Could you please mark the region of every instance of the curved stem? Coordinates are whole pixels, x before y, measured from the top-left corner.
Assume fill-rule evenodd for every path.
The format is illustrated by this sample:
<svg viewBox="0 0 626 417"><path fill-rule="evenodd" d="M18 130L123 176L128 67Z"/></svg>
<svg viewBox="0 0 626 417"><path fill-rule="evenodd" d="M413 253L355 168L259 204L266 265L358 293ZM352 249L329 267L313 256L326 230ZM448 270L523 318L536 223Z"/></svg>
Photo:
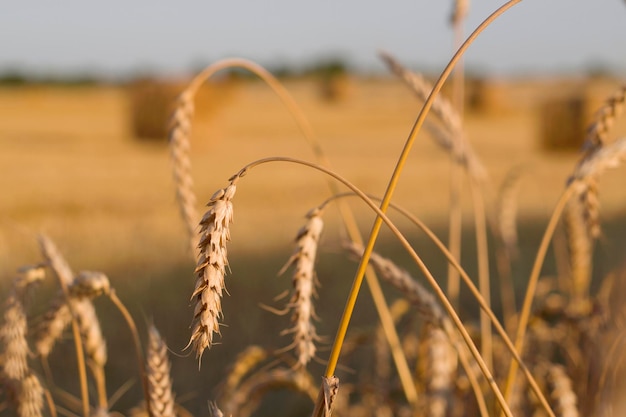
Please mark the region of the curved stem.
<svg viewBox="0 0 626 417"><path fill-rule="evenodd" d="M485 209L483 197L475 181L470 178L470 186L471 196L474 208L474 212L476 243L479 287L480 292L484 299L488 310L491 310L491 301L489 259L488 249L487 226L485 216ZM485 312L481 311L480 316L481 338L481 351L487 365L491 368L493 365L493 351L492 332L489 318Z"/></svg>
<svg viewBox="0 0 626 417"><path fill-rule="evenodd" d="M450 251L456 259L461 260L462 226L462 220L463 214L461 202L462 181L463 177L462 172L462 167L453 159L450 169L450 200L448 246ZM464 86L465 76L462 58L457 64L452 76L452 102L461 122L464 110ZM449 264L447 278L447 290L452 304L458 309L459 305L460 289L460 282L458 272ZM464 39L463 22L464 18L460 18L455 21L453 26L454 36L454 41L453 46L454 50L458 49Z"/></svg>
<svg viewBox="0 0 626 417"><path fill-rule="evenodd" d="M128 326L132 336L136 355L136 359L138 363L144 396L144 400L146 403L146 409L149 417L154 417L151 408L149 391L145 363L137 329L133 319L131 315L119 298L117 297L116 292L112 289L108 295L110 299L120 312L124 318Z"/></svg>
<svg viewBox="0 0 626 417"><path fill-rule="evenodd" d="M538 250L528 282L522 309L519 315L515 340L515 347L518 352L522 352L524 343L524 339L530 315L531 308L540 274L547 252L549 245L561 215L567 202L573 194L575 181L567 186L557 203L544 234ZM512 390L518 367L516 362L512 361L510 365L505 388L505 397L508 398Z"/></svg>
<svg viewBox="0 0 626 417"><path fill-rule="evenodd" d="M81 402L83 417L90 417L90 409L88 391L87 375L82 337L81 336L79 327L77 321L77 316L73 307L73 302L69 292L67 281L59 275L55 268L55 271L67 304L71 317L71 324L74 343L77 359L81 396ZM51 379L48 366L46 361L46 367L48 375Z"/></svg>
<svg viewBox="0 0 626 417"><path fill-rule="evenodd" d="M252 61L240 58L229 58L217 62L209 66L193 78L186 91L194 95L203 83L216 73L224 69L240 67L247 70L254 74L264 81L277 95L287 108L294 118L298 127L311 147L316 157L326 163L327 159L320 145L316 140L311 126L304 114L286 88L269 72L266 69Z"/></svg>
<svg viewBox="0 0 626 417"><path fill-rule="evenodd" d="M413 144L437 95L456 63L479 34L494 20L521 0L510 0L491 15L472 33L459 49L444 70L435 84L431 93L425 102L416 120L399 158L384 195L380 207L380 212L385 213L391 200ZM364 274L382 223L382 219L379 215L374 222L360 263L353 282L339 326L325 374L328 378L334 374L341 348L357 298Z"/></svg>

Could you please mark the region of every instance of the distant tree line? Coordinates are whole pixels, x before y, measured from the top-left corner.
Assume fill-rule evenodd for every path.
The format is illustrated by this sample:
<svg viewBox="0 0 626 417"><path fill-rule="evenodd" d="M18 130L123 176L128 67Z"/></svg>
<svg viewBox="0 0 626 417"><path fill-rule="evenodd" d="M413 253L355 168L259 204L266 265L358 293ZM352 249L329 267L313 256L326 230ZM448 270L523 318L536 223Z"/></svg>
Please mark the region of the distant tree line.
<svg viewBox="0 0 626 417"><path fill-rule="evenodd" d="M86 86L100 84L104 81L101 78L90 74L70 75L61 75L37 76L18 70L9 70L4 72L0 71L0 86L7 86L41 85L66 86Z"/></svg>
<svg viewBox="0 0 626 417"><path fill-rule="evenodd" d="M34 75L28 72L16 69L0 70L0 86L48 85L55 86L89 86L103 83L124 84L141 79L151 78L158 79L158 75L147 76L146 72L141 72L128 76L115 78L111 77L105 77L88 73L75 74ZM315 61L309 64L301 65L280 64L267 66L270 72L279 78L292 78L311 77L328 78L349 73L351 69L346 61L340 58L331 58ZM247 71L234 69L227 76L233 79L250 80L257 79ZM202 67L191 73L196 73L206 65L202 65Z"/></svg>

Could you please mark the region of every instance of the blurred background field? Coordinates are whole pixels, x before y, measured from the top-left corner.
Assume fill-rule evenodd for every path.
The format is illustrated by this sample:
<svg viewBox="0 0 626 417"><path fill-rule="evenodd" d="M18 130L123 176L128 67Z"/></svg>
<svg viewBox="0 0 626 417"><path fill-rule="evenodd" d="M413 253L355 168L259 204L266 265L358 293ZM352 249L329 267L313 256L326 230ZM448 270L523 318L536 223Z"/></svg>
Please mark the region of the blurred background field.
<svg viewBox="0 0 626 417"><path fill-rule="evenodd" d="M292 243L307 211L329 195L322 175L294 164L278 163L259 167L241 181L234 201L235 217L229 249L232 273L228 276L223 343L206 352L200 372L192 357L177 357L188 340L192 311L188 304L194 281L194 262L187 252L187 241L176 206L166 139L161 134L165 119L140 118L138 113L167 114L170 99L185 85L183 79L129 84L45 85L4 86L0 88L0 263L2 294L19 266L40 261L36 238L41 231L54 239L74 270L100 270L106 272L142 327L153 318L172 350L174 384L183 404L192 409L202 408L223 375L224 367L243 347L253 343L277 348L289 343L278 335L288 322L258 308L259 303L276 305L272 298L290 286L290 277L276 278L276 273L292 252ZM620 85L618 79L600 78L519 78L468 81L465 126L470 140L487 168L495 191L512 167L523 167L523 180L519 200L522 259L516 272L522 289L544 225L579 155L579 141L594 110ZM305 113L336 170L368 193L381 195L421 105L401 82L390 77L343 76L334 85L324 78L286 78L285 85ZM202 204L246 163L268 156L290 156L313 161L305 141L282 104L263 83L239 77L224 77L201 92L193 127L192 152L196 189ZM449 159L424 132L417 141L393 201L429 223L445 242L448 207ZM343 234L334 209L326 215L327 226L319 261L321 333L332 337L355 267L338 250ZM617 267L623 257L626 205L623 168L602 178L600 185L601 211L605 234L597 249L596 273L600 276ZM128 352L130 343L120 317L102 300L97 306L104 314L103 328L112 356L128 356L128 361L110 360L110 392L135 375ZM399 219L399 223L443 280L446 264L407 223ZM357 307L356 328L375 319L368 295L364 293ZM374 216L355 200L351 203L366 235ZM464 233L464 257L470 271L474 268L471 226ZM399 248L384 231L377 246L382 253L395 253ZM552 124L571 127L571 136L556 140ZM71 364L65 364L57 377L76 382ZM152 139L137 137L140 123L151 125ZM467 224L471 224L469 195L464 196ZM626 125L620 121L614 134L626 134ZM554 263L547 263L546 274L556 274Z"/></svg>

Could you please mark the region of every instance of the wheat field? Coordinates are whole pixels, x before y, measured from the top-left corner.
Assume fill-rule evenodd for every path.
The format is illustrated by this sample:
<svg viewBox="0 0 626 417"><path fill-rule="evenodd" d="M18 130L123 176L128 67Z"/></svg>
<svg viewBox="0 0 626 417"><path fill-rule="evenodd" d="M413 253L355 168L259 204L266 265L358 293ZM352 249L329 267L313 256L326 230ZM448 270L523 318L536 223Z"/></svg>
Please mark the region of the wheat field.
<svg viewBox="0 0 626 417"><path fill-rule="evenodd" d="M167 140L139 140L131 129L131 87L123 85L68 87L38 85L0 88L0 180L4 196L0 202L0 287L5 298L0 415L220 415L219 407L234 415L310 415L333 340L363 245L346 247L347 235L335 203L318 208L329 195L325 175L302 164L268 163L240 173L249 162L275 156L311 161L313 156L290 112L262 81L227 79L224 85L202 91L195 100L190 157L198 210L207 214L192 227L200 242L197 260L189 252L189 238L180 219ZM565 188L607 168L613 168L580 193L593 208L599 208L601 236L589 244L574 217L593 214L567 211L539 271L534 308L527 325L532 348L521 355L527 364L521 371L533 374L546 398L546 410L526 383L513 384L507 402L516 415L620 415L623 379L623 291L626 194L622 185L621 147L605 156L626 132L626 123L611 113L608 146L601 133L585 159L578 146L551 146L545 132L546 113L565 102L564 113L549 113L556 123L593 122L595 112L621 85L616 78L536 78L487 80L491 102L474 108L468 98L461 128L489 176L485 194L487 220L497 217L498 188L519 171L519 188L514 199L518 257L510 260L510 280L518 310L509 318L497 252L499 236L489 235L492 308L513 341L526 288L543 234ZM428 273L418 268L389 229L383 228L370 261L384 281L381 286L401 337L399 349L410 369L409 382L397 377L386 342L388 329L379 323L373 299L361 289L336 375L322 379L322 401L333 401L337 415L403 415L454 416L495 415L500 412L490 381L477 370L482 356L504 392L511 356L495 332L492 347L481 325L477 300L465 287L455 305L463 324L457 328L428 285ZM351 75L342 79L341 95L328 100L325 84L313 77L284 80L284 86L302 110L336 172L369 195L382 198L407 136L423 104L399 78ZM449 233L451 159L426 130L419 133L392 202L427 224L445 245ZM464 178L460 192L462 224L461 263L473 280L483 273L472 181ZM390 216L443 288L449 283L448 262L408 217L392 210ZM345 198L365 237L377 215L356 198ZM481 349L480 358L471 356L462 339L464 331ZM56 320L69 329L47 340L40 333L53 334ZM566 113L573 103L584 103L583 116ZM161 80L182 90L189 80ZM215 283L209 266L219 264L216 274L227 284ZM86 372L76 357L83 349L88 360ZM87 326L98 314L98 330ZM419 307L411 315L407 301ZM286 262L289 272L276 276ZM205 293L218 287L222 296Z"/></svg>

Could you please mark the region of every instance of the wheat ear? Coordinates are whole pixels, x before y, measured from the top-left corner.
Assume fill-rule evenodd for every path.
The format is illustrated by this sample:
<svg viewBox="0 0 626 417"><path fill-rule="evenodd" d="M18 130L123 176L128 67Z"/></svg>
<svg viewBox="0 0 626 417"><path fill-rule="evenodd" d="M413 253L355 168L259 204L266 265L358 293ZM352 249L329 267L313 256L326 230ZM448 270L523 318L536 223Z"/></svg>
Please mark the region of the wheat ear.
<svg viewBox="0 0 626 417"><path fill-rule="evenodd" d="M74 311L78 318L78 323L84 342L86 352L92 366L101 369L103 374L103 369L107 361L107 351L106 344L96 312L91 300L101 295L106 295L110 294L111 288L109 279L104 273L92 271L82 271L77 276L72 284L69 288L70 295L77 300L73 304Z"/></svg>
<svg viewBox="0 0 626 417"><path fill-rule="evenodd" d="M4 313L4 321L0 329L0 338L2 350L0 357L0 363L2 367L2 375L9 380L20 381L24 379L29 371L28 360L28 356L30 352L26 338L27 330L27 318L22 300L26 292L30 286L42 280L45 276L43 268L39 267L29 267L19 270L20 274L15 278L11 292L6 301Z"/></svg>
<svg viewBox="0 0 626 417"><path fill-rule="evenodd" d="M423 405L426 411L425 415L432 417L446 417L453 390L457 369L457 356L454 348L444 330L438 327L427 325L424 330L424 338L422 339L420 361L423 379L426 384L426 394Z"/></svg>
<svg viewBox="0 0 626 417"><path fill-rule="evenodd" d="M37 354L45 358L49 356L57 340L59 340L64 330L71 323L72 315L63 295L58 295L50 304L48 309L44 314L41 321L38 326L36 334L35 347Z"/></svg>
<svg viewBox="0 0 626 417"><path fill-rule="evenodd" d="M146 357L146 370L148 383L150 402L150 407L153 417L175 417L175 397L172 390L172 383L170 375L170 369L171 367L167 352L167 348L156 327L152 324L149 329L149 334L148 351Z"/></svg>
<svg viewBox="0 0 626 417"><path fill-rule="evenodd" d="M230 239L230 224L233 220L233 206L231 201L235 194L238 175L231 180L230 185L216 192L207 204L208 210L200 222L201 225L197 266L195 271L196 277L195 289L191 297L195 304L192 325L192 335L187 347L192 346L199 361L205 349L211 347L213 343L213 333L220 334L219 325L219 320L222 316L221 298L225 287L224 280L225 270L228 265L226 244Z"/></svg>
<svg viewBox="0 0 626 417"><path fill-rule="evenodd" d="M288 267L295 266L292 278L293 290L287 308L293 311L291 320L294 326L284 331L283 334L293 334L294 342L286 348L294 347L297 355L297 366L305 367L311 359L315 357L316 349L315 342L319 340L313 321L316 317L313 300L316 295L317 280L314 267L319 239L323 229L322 211L316 208L307 214L307 222L299 231L296 238L296 249L279 274L283 273Z"/></svg>
<svg viewBox="0 0 626 417"><path fill-rule="evenodd" d="M587 135L586 144L588 148L594 148L600 146L606 145L608 141L608 133L615 120L622 112L626 98L626 85L624 85L607 100L604 104L597 112L593 122L588 128Z"/></svg>
<svg viewBox="0 0 626 417"><path fill-rule="evenodd" d="M599 204L597 186L597 178L607 169L619 167L626 158L626 138L620 138L606 145L594 148L593 151L586 153L576 167L570 179L570 182L576 181L576 192L584 203L585 209L585 216L591 236L597 238L600 234L599 219Z"/></svg>
<svg viewBox="0 0 626 417"><path fill-rule="evenodd" d="M567 233L567 238L569 253L571 277L570 290L572 301L576 307L582 307L581 303L587 299L589 286L591 278L592 260L592 240L585 220L583 203L579 199L575 198L569 201L565 209L563 218Z"/></svg>
<svg viewBox="0 0 626 417"><path fill-rule="evenodd" d="M18 401L18 413L19 417L43 417L44 394L44 390L37 376L30 371L21 382L20 387Z"/></svg>
<svg viewBox="0 0 626 417"><path fill-rule="evenodd" d="M191 122L194 112L194 105L193 98L195 91L185 90L178 98L175 109L170 120L169 134L170 152L174 180L176 187L176 196L179 203L180 212L190 237L191 253L195 252L197 246L198 240L195 229L198 216L196 208L196 196L193 190L193 179L191 171L190 148Z"/></svg>
<svg viewBox="0 0 626 417"><path fill-rule="evenodd" d="M573 389L571 380L567 374L565 369L562 365L550 364L548 367L548 373L547 378L550 388L550 396L555 405L555 412L558 417L578 417L580 414L577 405L577 397Z"/></svg>
<svg viewBox="0 0 626 417"><path fill-rule="evenodd" d="M461 118L450 102L440 95L433 101L431 111L442 121L443 127L439 127L431 123L426 126L431 133L436 143L451 154L454 160L466 168L471 177L480 182L486 178L486 170L467 140L463 131ZM380 56L394 74L401 78L420 100L426 100L434 87L420 75L408 70L389 54L385 52L380 52Z"/></svg>

